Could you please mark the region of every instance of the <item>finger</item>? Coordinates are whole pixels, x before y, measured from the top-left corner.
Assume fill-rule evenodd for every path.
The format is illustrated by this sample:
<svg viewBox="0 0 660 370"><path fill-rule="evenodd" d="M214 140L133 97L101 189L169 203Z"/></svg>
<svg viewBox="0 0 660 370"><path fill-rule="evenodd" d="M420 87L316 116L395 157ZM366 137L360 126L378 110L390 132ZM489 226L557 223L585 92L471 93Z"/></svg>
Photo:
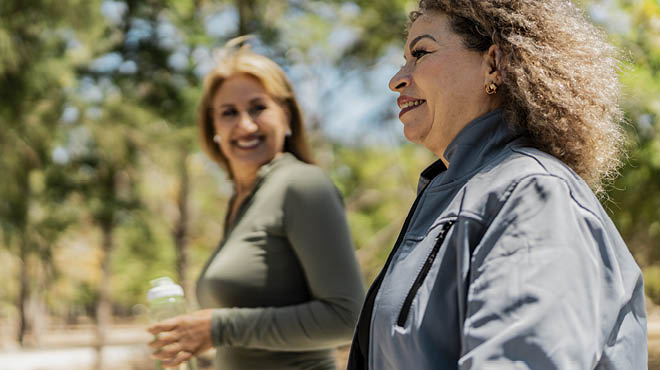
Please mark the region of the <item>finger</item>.
<svg viewBox="0 0 660 370"><path fill-rule="evenodd" d="M164 333L159 335L152 340L148 345L153 349L155 349L174 343L178 341L178 335L171 333L167 332L169 333Z"/></svg>
<svg viewBox="0 0 660 370"><path fill-rule="evenodd" d="M178 343L173 343L164 346L153 352L151 356L156 359L167 361L174 359L178 353L182 351L182 346Z"/></svg>
<svg viewBox="0 0 660 370"><path fill-rule="evenodd" d="M178 325L178 321L175 317L171 319L165 320L155 324L147 328L147 329L150 333L155 335L161 332L174 330Z"/></svg>
<svg viewBox="0 0 660 370"><path fill-rule="evenodd" d="M162 365L165 367L174 367L188 360L192 357L192 353L185 351L180 351L176 356L176 357L171 360L166 361L162 361Z"/></svg>

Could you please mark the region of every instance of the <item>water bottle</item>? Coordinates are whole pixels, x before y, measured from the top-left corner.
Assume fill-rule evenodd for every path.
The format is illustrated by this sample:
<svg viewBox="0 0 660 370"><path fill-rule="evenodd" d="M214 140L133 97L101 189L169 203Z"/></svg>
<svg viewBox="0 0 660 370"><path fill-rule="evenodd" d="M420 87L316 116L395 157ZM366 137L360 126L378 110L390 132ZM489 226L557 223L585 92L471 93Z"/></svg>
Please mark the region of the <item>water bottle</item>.
<svg viewBox="0 0 660 370"><path fill-rule="evenodd" d="M151 288L147 293L147 300L149 308L149 313L152 320L156 322L186 313L186 305L184 297L183 288L168 277L161 277L151 281ZM197 370L196 360L194 357L175 368L177 370ZM156 370L164 370L160 360L156 360Z"/></svg>

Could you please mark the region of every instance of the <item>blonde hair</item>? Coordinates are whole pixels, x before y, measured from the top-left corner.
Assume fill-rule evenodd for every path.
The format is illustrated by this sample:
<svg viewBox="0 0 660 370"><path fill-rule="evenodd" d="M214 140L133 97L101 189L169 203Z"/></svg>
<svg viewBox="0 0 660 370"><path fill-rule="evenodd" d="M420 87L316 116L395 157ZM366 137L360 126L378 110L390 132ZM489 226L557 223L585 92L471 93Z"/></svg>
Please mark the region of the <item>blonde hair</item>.
<svg viewBox="0 0 660 370"><path fill-rule="evenodd" d="M302 113L294 93L292 85L281 68L272 60L262 55L253 52L245 42L248 38L244 36L230 40L221 52L220 57L215 66L204 78L204 86L198 113L198 122L203 150L216 162L227 171L228 175L233 179L227 158L223 154L218 143L213 140L215 133L213 122L213 98L225 80L233 75L240 74L247 74L258 80L269 95L289 109L290 113L290 125L291 135L285 139L284 151L291 153L300 160L307 163L313 163L310 147L307 141Z"/></svg>
<svg viewBox="0 0 660 370"><path fill-rule="evenodd" d="M453 31L462 36L465 46L470 50L485 51L494 43L502 50L501 69L503 81L497 94L503 94L505 117L510 124L528 134L538 148L551 154L563 161L584 179L596 193L602 192L604 182L612 179L617 175L624 138L620 124L624 115L618 105L620 89L617 73L618 62L616 49L607 42L603 34L586 20L581 10L568 0L420 0L419 9L410 14L411 23L427 12L437 11L449 17Z"/></svg>

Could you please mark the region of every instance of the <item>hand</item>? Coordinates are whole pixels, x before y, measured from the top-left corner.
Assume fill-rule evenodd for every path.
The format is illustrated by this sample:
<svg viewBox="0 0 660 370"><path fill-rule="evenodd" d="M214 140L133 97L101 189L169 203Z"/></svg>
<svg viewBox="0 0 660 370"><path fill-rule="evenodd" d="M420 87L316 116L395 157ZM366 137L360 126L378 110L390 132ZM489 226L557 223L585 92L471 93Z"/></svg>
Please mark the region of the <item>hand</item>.
<svg viewBox="0 0 660 370"><path fill-rule="evenodd" d="M212 348L211 331L211 325L212 309L195 311L194 313L178 316L162 321L151 326L147 330L156 337L149 345L154 350L152 357L162 361L162 367L174 367L189 359L193 356Z"/></svg>

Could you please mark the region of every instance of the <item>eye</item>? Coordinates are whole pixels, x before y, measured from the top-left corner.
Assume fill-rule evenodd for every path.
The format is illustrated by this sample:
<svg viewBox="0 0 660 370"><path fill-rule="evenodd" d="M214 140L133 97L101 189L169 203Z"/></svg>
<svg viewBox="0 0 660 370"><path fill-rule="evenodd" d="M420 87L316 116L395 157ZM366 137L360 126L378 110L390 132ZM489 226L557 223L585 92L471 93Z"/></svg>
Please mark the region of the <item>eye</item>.
<svg viewBox="0 0 660 370"><path fill-rule="evenodd" d="M253 114L257 114L261 112L266 109L267 109L267 106L264 104L256 104L250 108L250 113Z"/></svg>
<svg viewBox="0 0 660 370"><path fill-rule="evenodd" d="M237 114L237 110L233 108L229 108L222 111L221 112L221 117L232 117L236 115Z"/></svg>
<svg viewBox="0 0 660 370"><path fill-rule="evenodd" d="M414 49L412 52L411 50L411 54L415 59L419 59L428 54L429 54L429 50L428 52L427 50L422 48L417 48L419 49Z"/></svg>

